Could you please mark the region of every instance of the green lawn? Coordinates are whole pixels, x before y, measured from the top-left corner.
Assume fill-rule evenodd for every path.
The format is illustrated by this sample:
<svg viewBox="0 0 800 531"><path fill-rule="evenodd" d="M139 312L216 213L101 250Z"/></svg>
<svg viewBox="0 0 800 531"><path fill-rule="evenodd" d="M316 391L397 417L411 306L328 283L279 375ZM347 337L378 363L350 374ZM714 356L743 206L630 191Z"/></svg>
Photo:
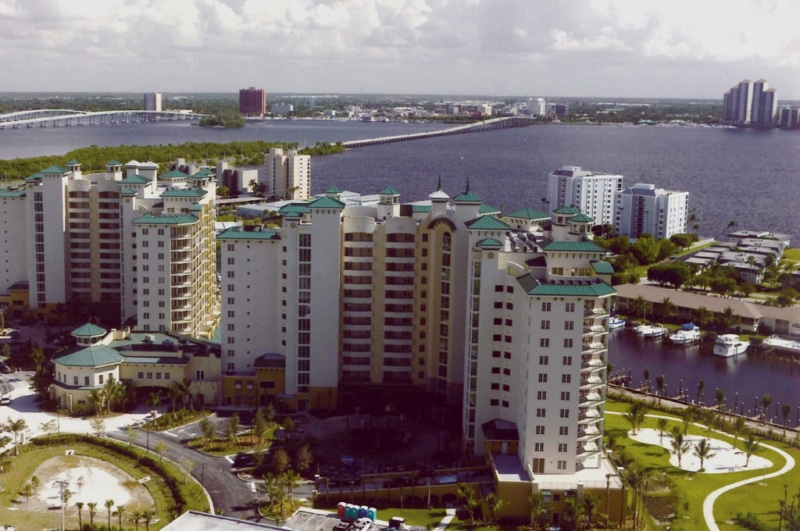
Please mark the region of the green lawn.
<svg viewBox="0 0 800 531"><path fill-rule="evenodd" d="M762 447L758 452L760 456L769 459L774 464L768 469L721 474L705 474L685 471L669 465L669 453L661 447L635 442L626 437L631 426L621 415L606 415L606 433L614 437L618 448L623 448L639 466L654 473L658 492L653 493L654 504L650 505L651 510L667 509L665 513L674 512L676 517L671 524L671 530L688 530L698 529L698 522L702 522L702 504L707 495L720 487L743 479L760 476L777 470L784 466L786 460L777 453ZM797 494L797 487L800 483L800 466L782 476L735 489L720 497L715 505L715 517L722 530L738 530L746 528L724 522L731 520L738 512L744 513L752 512L770 529L778 528L778 500L783 498L783 485L789 485L790 495ZM762 440L763 443L777 447L787 452L800 464L800 450L770 440ZM607 411L627 411L628 403L608 401ZM656 429L656 419L648 417L643 427ZM733 443L733 437L714 432L713 437ZM692 426L690 434L707 435L706 430ZM669 423L668 431L674 425L680 425L680 419ZM652 414L664 415L660 411L650 410Z"/></svg>
<svg viewBox="0 0 800 531"><path fill-rule="evenodd" d="M783 259L784 258L788 260L799 261L800 261L800 249L796 248L791 248L784 251Z"/></svg>

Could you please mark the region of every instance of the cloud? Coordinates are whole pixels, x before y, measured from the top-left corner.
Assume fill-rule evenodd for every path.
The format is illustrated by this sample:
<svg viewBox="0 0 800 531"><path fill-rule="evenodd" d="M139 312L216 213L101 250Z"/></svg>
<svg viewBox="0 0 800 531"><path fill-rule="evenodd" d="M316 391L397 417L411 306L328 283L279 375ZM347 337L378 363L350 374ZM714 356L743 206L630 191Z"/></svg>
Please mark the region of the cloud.
<svg viewBox="0 0 800 531"><path fill-rule="evenodd" d="M476 87L493 88L505 81L508 93L528 88L530 73L547 76L553 90L575 85L579 69L590 63L592 72L602 73L602 65L615 69L627 63L636 69L649 68L655 79L676 65L727 65L732 75L708 90L713 95L742 77L760 78L776 73L788 92L800 90L789 69L800 67L800 39L795 28L800 16L800 3L777 0L727 0L723 3L692 0L537 0L151 0L0 0L0 64L6 75L3 90L39 90L48 70L54 74L70 72L84 83L83 89L128 90L137 77L137 88L149 82L141 76L156 76L174 90L218 90L250 83L279 84L274 90L294 90L315 81L319 91L346 90L347 71L353 74L352 88L381 80L363 78L373 69L387 78L383 91L391 92L398 82L423 81L417 92L448 91L448 79L463 87L465 77L458 69L502 75L500 79L475 79ZM345 70L334 76L336 87L325 85L332 68ZM638 82L644 93L652 92L656 83ZM760 63L762 71L738 71ZM75 89L75 79L56 82ZM202 87L186 86L186 81L206 83ZM398 75L387 74L387 65L396 68Z"/></svg>

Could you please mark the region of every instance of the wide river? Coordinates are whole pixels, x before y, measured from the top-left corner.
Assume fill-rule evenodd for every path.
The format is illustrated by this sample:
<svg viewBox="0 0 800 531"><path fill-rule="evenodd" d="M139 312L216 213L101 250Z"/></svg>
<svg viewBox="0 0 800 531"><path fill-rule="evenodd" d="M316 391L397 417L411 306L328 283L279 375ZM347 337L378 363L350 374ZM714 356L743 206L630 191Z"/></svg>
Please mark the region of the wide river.
<svg viewBox="0 0 800 531"><path fill-rule="evenodd" d="M363 193L375 193L389 185L401 191L401 201L420 200L435 190L438 177L451 197L463 191L469 178L472 193L507 212L527 206L541 208L549 172L564 165L578 165L590 170L623 174L626 186L645 181L669 189L690 191L690 206L696 209L702 235L721 236L731 220L740 228L763 229L791 234L795 245L800 247L800 131L754 131L717 128L551 125L442 137L354 149L342 154L312 159L312 193L319 193L330 185ZM0 131L0 159L63 154L74 148L92 145L155 144L178 144L186 142L228 142L238 140L293 141L302 145L409 133L444 128L442 124L373 123L295 120L262 122L237 130L202 129L185 122L86 127L9 130ZM696 347L685 349L641 341L620 331L610 335L609 360L619 369L629 370L635 385L641 381L644 369L649 369L653 383L658 375L664 374L670 396L682 385L693 398L699 381L704 380L705 402L713 401L715 387L725 390L728 406L753 411L757 397L769 392L774 401L770 415L777 416L779 402L793 405L791 422L795 424L800 406L800 367L744 355L732 360L720 359Z"/></svg>

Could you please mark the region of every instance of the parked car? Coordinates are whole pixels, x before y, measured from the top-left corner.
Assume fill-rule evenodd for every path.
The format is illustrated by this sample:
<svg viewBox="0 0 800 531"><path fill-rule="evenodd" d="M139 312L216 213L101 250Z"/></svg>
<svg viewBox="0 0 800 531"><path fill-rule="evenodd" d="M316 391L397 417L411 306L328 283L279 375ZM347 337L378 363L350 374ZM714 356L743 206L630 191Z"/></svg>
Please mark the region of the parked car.
<svg viewBox="0 0 800 531"><path fill-rule="evenodd" d="M11 401L11 400L9 397L5 396L1 397L0 398L0 405L10 405Z"/></svg>

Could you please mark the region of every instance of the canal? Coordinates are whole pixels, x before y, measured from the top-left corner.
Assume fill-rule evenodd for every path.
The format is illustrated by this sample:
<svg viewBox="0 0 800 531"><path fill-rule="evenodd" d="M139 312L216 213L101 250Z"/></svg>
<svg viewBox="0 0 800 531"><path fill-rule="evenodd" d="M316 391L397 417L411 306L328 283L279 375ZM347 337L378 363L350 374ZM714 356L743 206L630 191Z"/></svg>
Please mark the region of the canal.
<svg viewBox="0 0 800 531"><path fill-rule="evenodd" d="M682 393L687 401L699 401L709 405L715 404L716 388L724 391L726 408L748 416L753 416L762 409L761 398L765 393L770 395L772 402L768 409L768 418L775 423L783 425L782 404L787 403L793 408L787 420L789 426L800 426L800 362L791 363L782 359L760 356L751 351L733 358L722 358L712 354L713 343L706 343L687 347L665 344L658 340L646 340L627 330L619 329L609 333L609 361L613 366L612 377L626 377L631 387L641 387L645 378L645 370L649 371L651 389L656 390L656 377L664 375L665 396L676 397Z"/></svg>

